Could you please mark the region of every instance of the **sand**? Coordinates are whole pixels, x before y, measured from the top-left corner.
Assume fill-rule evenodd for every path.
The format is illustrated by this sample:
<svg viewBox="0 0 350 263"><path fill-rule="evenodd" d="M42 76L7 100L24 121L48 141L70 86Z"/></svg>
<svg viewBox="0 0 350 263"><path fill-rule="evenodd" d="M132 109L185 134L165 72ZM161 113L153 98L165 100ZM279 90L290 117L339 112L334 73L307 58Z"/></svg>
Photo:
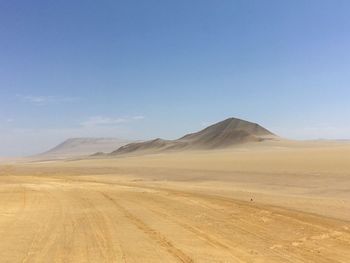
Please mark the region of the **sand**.
<svg viewBox="0 0 350 263"><path fill-rule="evenodd" d="M66 159L78 157L83 156L87 156L98 153L109 153L115 150L124 145L131 143L133 141L115 138L95 138L83 137L81 138L72 138L67 140L63 142L51 149L45 152L35 156L33 156L30 158L39 160L44 159L48 160L61 159Z"/></svg>
<svg viewBox="0 0 350 263"><path fill-rule="evenodd" d="M0 262L269 262L350 262L350 143L311 142L299 143L285 141L259 144L249 144L229 150L201 151L89 160L0 164Z"/></svg>

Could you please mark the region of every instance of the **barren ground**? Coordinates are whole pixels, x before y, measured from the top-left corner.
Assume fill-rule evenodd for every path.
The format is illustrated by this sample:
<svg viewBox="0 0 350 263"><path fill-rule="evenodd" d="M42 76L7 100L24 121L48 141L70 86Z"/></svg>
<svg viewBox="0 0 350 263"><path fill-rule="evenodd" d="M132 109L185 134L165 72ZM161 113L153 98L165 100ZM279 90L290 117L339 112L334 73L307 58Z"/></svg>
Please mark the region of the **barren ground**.
<svg viewBox="0 0 350 263"><path fill-rule="evenodd" d="M178 153L137 157L128 157L115 159L4 164L0 166L0 262L269 262L350 262L350 144L326 144L286 145L269 145L257 148L251 147L223 151Z"/></svg>

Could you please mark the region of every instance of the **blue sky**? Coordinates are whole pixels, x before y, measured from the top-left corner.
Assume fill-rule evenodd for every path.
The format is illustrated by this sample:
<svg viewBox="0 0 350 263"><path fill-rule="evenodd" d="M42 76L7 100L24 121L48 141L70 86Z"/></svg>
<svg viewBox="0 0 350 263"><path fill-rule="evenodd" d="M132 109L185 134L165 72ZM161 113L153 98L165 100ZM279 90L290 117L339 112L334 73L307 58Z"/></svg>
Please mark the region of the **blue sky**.
<svg viewBox="0 0 350 263"><path fill-rule="evenodd" d="M321 138L350 138L350 51L350 2L345 0L247 1L224 0L218 1L194 0L102 1L0 1L0 155L25 155L42 151L68 137L101 136L143 139L157 137L174 138L203 127L208 124L233 116L257 122L285 137L300 139Z"/></svg>

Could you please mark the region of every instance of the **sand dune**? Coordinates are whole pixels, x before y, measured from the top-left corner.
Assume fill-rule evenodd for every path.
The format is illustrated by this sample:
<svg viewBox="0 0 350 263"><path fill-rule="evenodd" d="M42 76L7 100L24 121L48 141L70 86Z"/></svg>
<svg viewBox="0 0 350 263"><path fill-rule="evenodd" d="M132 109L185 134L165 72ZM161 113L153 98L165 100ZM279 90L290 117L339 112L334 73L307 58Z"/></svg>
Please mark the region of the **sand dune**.
<svg viewBox="0 0 350 263"><path fill-rule="evenodd" d="M258 124L235 118L229 118L204 129L198 132L186 135L176 140L169 140L157 139L145 142L133 143L123 146L110 154L115 155L135 153L153 153L180 150L207 149L205 150L213 149L226 148L235 145L250 142L260 142L266 140L277 139L278 137Z"/></svg>
<svg viewBox="0 0 350 263"><path fill-rule="evenodd" d="M2 262L249 262L279 263L284 262L350 262L350 144L343 142L313 142L265 141L258 144L253 142L222 150L176 152L129 157L124 155L114 158L4 165L0 166L0 235L0 253Z"/></svg>

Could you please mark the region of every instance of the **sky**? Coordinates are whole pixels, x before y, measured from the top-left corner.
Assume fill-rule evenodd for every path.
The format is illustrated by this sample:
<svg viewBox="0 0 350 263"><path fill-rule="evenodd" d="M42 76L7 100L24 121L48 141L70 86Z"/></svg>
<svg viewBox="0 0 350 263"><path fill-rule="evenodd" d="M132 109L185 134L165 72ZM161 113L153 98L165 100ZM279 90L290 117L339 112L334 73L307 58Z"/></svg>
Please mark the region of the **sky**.
<svg viewBox="0 0 350 263"><path fill-rule="evenodd" d="M19 156L39 153L70 137L116 137L130 139L145 139L159 137L173 139L229 117L237 117L258 123L283 137L294 139L350 139L350 0L297 0L291 1L269 0L136 0L121 1L115 0L54 1L50 0L15 1L0 1L0 156Z"/></svg>

